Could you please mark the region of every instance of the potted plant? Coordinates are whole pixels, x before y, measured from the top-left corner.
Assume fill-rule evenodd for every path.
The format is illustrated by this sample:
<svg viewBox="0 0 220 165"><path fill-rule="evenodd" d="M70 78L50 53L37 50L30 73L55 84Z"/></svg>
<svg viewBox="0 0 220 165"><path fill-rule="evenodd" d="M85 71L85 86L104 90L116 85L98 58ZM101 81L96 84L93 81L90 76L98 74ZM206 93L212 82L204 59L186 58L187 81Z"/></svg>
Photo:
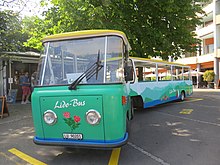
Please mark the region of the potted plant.
<svg viewBox="0 0 220 165"><path fill-rule="evenodd" d="M212 70L206 70L203 76L203 79L208 82L208 87L210 88L214 88L214 84L210 82L213 82L215 75L214 71Z"/></svg>

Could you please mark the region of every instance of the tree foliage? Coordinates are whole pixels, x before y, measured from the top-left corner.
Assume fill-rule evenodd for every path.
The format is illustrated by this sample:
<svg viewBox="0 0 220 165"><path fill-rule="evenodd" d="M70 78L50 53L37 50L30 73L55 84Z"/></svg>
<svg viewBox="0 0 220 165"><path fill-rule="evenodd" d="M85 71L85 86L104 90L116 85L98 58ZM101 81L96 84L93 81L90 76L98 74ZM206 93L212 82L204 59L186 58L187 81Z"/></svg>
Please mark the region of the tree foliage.
<svg viewBox="0 0 220 165"><path fill-rule="evenodd" d="M0 11L0 52L5 51L23 51L27 49L23 46L23 42L26 41L28 36L24 33L22 31L21 19L20 18L17 14L11 11L5 10L4 11Z"/></svg>
<svg viewBox="0 0 220 165"><path fill-rule="evenodd" d="M208 82L212 82L214 80L215 76L215 74L213 70L206 70L203 76L203 79Z"/></svg>
<svg viewBox="0 0 220 165"><path fill-rule="evenodd" d="M29 38L29 39L24 42L24 46L32 48L34 50L38 50L39 52L42 48L42 46L41 39L47 35L53 34L57 33L52 30L56 27L52 26L51 22L40 18L36 16L31 16L33 17L25 17L23 20L23 31L28 34Z"/></svg>
<svg viewBox="0 0 220 165"><path fill-rule="evenodd" d="M183 53L188 52L193 52L196 50L196 46L199 40L195 38L195 34L194 32L196 25L200 24L200 20L196 13L202 13L201 7L198 3L204 0L186 0L182 1L176 0L168 0L164 1L154 0L155 1L147 0L143 1L137 0L64 0L51 0L53 7L48 10L45 14L45 19L41 23L36 20L37 26L34 30L42 36L50 34L79 30L92 29L113 29L120 30L126 33L132 48L132 55L141 57L160 56L164 59L166 59L170 56L177 58ZM35 42L40 41L34 34L28 43L31 47L31 39L36 38Z"/></svg>

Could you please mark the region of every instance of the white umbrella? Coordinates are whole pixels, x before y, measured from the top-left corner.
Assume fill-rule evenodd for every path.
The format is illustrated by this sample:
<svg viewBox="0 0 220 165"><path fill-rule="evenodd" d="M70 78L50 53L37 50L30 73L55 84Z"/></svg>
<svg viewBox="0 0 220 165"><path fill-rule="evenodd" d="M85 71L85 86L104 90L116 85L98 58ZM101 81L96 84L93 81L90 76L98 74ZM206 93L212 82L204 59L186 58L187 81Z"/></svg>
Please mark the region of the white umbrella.
<svg viewBox="0 0 220 165"><path fill-rule="evenodd" d="M170 73L162 72L164 73L159 73L158 76L160 77L171 76L171 74Z"/></svg>
<svg viewBox="0 0 220 165"><path fill-rule="evenodd" d="M156 77L156 74L152 73L145 75L145 77Z"/></svg>
<svg viewBox="0 0 220 165"><path fill-rule="evenodd" d="M201 72L194 70L190 72L191 74L191 76L199 76L204 74L204 72ZM189 75L189 72L184 72L183 75ZM182 74L183 73L179 74L181 77Z"/></svg>
<svg viewBox="0 0 220 165"><path fill-rule="evenodd" d="M191 72L191 76L199 76L204 74L204 72L201 72L194 70L192 71Z"/></svg>
<svg viewBox="0 0 220 165"><path fill-rule="evenodd" d="M204 74L204 72L196 71L198 70L194 70L190 72L191 76L196 76L197 78L197 87L198 89L199 79L198 81L199 77L200 76ZM185 72L185 73L182 74L184 75L189 75L189 72Z"/></svg>

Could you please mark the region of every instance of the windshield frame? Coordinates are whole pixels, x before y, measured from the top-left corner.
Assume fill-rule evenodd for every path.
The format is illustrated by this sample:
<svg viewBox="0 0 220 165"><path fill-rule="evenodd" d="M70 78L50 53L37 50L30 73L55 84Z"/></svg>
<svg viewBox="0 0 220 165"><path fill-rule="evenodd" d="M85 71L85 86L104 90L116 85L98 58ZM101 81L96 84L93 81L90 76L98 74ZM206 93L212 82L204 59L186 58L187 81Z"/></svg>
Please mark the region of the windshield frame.
<svg viewBox="0 0 220 165"><path fill-rule="evenodd" d="M103 74L104 72L103 78L103 82L101 83L94 83L94 85L97 84L105 84L122 83L126 80L124 80L124 74L123 76L122 74L123 78L121 78L120 82L108 82L106 81L107 71L107 65L108 57L107 59L108 47L108 38L113 36L114 37L118 37L122 41L120 47L121 47L120 54L121 52L121 56L118 56L118 61L121 61L121 68L124 68L125 48L125 42L123 38L119 35L103 35L105 36L100 36L88 37L76 39L65 39L53 41L50 41L44 42L45 48L45 53L41 55L41 59L40 61L43 68L43 71L41 75L39 74L40 81L38 84L38 86L67 86L71 84L52 84L46 85L43 83L45 75L46 70L46 66L48 63L48 57L50 58L48 54L50 45L51 43L56 42L72 40L80 40L96 38L103 38L105 39L104 48L104 58L102 61L104 62L103 67ZM52 73L52 77L54 78L54 76ZM90 85L92 84L90 83L86 83ZM84 84L79 84L82 85L86 85ZM114 56L113 58L115 58Z"/></svg>

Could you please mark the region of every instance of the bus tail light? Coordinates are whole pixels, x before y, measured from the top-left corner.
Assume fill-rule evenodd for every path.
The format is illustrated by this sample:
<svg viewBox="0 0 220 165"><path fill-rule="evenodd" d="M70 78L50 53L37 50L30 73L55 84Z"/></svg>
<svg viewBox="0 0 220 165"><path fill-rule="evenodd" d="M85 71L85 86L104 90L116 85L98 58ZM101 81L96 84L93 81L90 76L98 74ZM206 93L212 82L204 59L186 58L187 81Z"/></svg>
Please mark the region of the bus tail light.
<svg viewBox="0 0 220 165"><path fill-rule="evenodd" d="M126 96L122 96L122 105L128 104L127 103L127 97Z"/></svg>

